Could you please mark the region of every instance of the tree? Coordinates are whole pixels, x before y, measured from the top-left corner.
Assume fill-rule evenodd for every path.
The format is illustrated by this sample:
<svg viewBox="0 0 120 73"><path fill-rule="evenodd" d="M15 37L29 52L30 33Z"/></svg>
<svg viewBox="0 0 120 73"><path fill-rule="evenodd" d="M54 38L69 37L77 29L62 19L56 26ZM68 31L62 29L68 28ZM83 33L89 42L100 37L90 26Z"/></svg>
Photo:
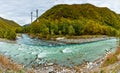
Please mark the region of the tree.
<svg viewBox="0 0 120 73"><path fill-rule="evenodd" d="M14 31L10 30L6 30L5 35L4 33L4 38L10 39L11 40L15 40L16 38L16 33Z"/></svg>
<svg viewBox="0 0 120 73"><path fill-rule="evenodd" d="M68 29L68 34L70 35L74 35L75 34L75 30L71 24Z"/></svg>

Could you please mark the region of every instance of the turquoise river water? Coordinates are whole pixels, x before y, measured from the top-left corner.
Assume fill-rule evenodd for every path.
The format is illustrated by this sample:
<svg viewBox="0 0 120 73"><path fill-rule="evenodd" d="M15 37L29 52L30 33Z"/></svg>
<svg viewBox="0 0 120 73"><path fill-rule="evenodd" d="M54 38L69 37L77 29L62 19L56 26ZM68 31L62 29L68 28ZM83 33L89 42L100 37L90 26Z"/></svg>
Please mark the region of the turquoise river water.
<svg viewBox="0 0 120 73"><path fill-rule="evenodd" d="M57 64L69 66L70 65L78 65L82 63L83 63L84 60L89 61L93 61L102 57L105 55L105 49L112 49L112 51L116 51L115 50L117 46L116 38L102 41L88 43L82 44L70 44L58 43L50 41L46 41L35 39L31 39L28 35L24 34L22 34L22 37L18 37L16 41L17 42L6 42L4 41L0 42L0 53L5 55L9 57L14 61L21 64L30 65L31 62L33 61L34 64L41 64L47 62L57 63ZM37 62L35 59L37 54L38 58L39 56L39 60Z"/></svg>

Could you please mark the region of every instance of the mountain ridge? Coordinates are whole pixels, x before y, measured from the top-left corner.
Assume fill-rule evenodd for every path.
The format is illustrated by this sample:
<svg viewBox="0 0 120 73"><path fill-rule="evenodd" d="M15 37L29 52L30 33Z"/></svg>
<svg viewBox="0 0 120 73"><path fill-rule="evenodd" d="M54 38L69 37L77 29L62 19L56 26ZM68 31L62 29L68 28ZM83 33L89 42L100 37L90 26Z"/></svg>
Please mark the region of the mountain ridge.
<svg viewBox="0 0 120 73"><path fill-rule="evenodd" d="M109 20L112 22L113 21L114 23L115 20L113 19L119 19L120 22L120 17L117 16L115 12L111 10L106 7L97 7L91 4L87 4L89 3L85 4L77 4L69 5L65 4L57 5L53 7L49 10L47 11L37 19L40 19L45 18L46 19L50 19L48 18L53 19L58 19L62 17L64 18L81 19L79 18L80 16L88 19L96 20L96 19L102 22L104 20L100 20L104 17L105 21L103 22L107 23L106 20L107 22L107 18L106 18L102 15L106 15L109 19L109 17L113 17L115 18ZM108 24L110 24L109 22ZM59 9L56 9L57 8ZM54 11L55 10L57 11ZM66 13L68 14L65 14ZM112 16L113 15L115 16ZM119 27L120 29L120 26Z"/></svg>
<svg viewBox="0 0 120 73"><path fill-rule="evenodd" d="M120 23L120 16L113 11L106 7L97 7L94 5L90 4L86 3L88 4L75 4L71 5L63 4L57 5L48 10L44 13L30 25L26 28L29 28L29 30L28 32L42 35L46 34L55 35L78 35L76 36L85 35L107 35L114 36L119 35ZM44 28L46 29L43 29Z"/></svg>
<svg viewBox="0 0 120 73"><path fill-rule="evenodd" d="M0 38L6 38L12 40L16 38L16 30L21 28L21 26L15 22L11 20L5 19L1 17L0 18Z"/></svg>

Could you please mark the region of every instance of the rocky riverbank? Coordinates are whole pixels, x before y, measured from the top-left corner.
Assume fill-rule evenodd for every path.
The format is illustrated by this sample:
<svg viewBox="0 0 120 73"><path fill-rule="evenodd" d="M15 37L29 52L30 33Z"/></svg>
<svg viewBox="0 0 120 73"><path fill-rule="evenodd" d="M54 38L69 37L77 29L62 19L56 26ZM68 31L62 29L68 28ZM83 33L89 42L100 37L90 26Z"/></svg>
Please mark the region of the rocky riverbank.
<svg viewBox="0 0 120 73"><path fill-rule="evenodd" d="M41 40L50 41L48 42L54 43L58 43L71 44L79 44L93 42L106 40L111 39L117 38L116 37L112 37L105 35L88 35L74 36L66 36L60 35L52 36L48 35L50 36L49 40L48 38L42 38L41 36L41 38L31 34L27 34L32 38L39 38Z"/></svg>
<svg viewBox="0 0 120 73"><path fill-rule="evenodd" d="M35 73L94 73L94 71L97 71L93 69L97 69L97 68L100 68L102 63L103 63L104 58L99 59L93 62L84 62L83 64L71 67L61 66L56 64L52 64L53 65L39 66L35 68ZM94 71L93 71L94 70Z"/></svg>
<svg viewBox="0 0 120 73"><path fill-rule="evenodd" d="M77 44L86 43L99 41L111 39L116 38L114 37L103 36L97 37L91 36L93 37L83 38L70 38L60 37L56 38L56 41L59 42L69 44Z"/></svg>
<svg viewBox="0 0 120 73"><path fill-rule="evenodd" d="M5 58L4 56L0 56L0 66L1 72L7 72L11 71L9 72L15 72L13 71L11 70L15 68L15 70L16 71L17 69L16 68L19 67L18 69L22 69L22 73L96 73L94 72L99 73L101 73L101 71L104 73L108 72L106 73L108 73L112 71L112 72L120 70L120 61L119 61L120 59L118 49L117 52L117 56L119 60L114 63L109 65L105 67L102 67L102 65L107 57L110 55L108 54L111 54L110 50L108 50L103 58L98 59L93 62L84 61L84 63L80 65L68 67L59 65L58 64L50 63L45 63L41 65L41 64L36 66L32 66L31 72L27 72L25 69L24 65L18 65L14 63L14 62L9 59ZM21 73L21 70L20 71Z"/></svg>
<svg viewBox="0 0 120 73"><path fill-rule="evenodd" d="M109 59L108 58L111 54L115 54L116 52L115 53L111 53L110 50L108 51L106 51L106 53L104 57L94 61L95 62L87 62L87 61L80 65L75 66L71 67L67 67L54 64L47 65L46 63L46 66L39 66L35 68L35 73L102 73L100 72L105 73L119 73L120 71L120 58L118 57L118 60L114 62L116 63L109 64L109 65L104 67L103 64L107 62L104 62L107 60L105 59ZM120 53L118 54L115 56L119 56L119 55ZM116 48L119 49L120 49L120 47Z"/></svg>
<svg viewBox="0 0 120 73"><path fill-rule="evenodd" d="M0 64L1 62L0 66L0 70L1 68L0 72L4 73L8 72L11 73L15 73L15 72L19 73L23 72L21 73L102 73L100 72L104 73L108 72L107 73L113 72L117 73L120 69L120 63L119 61L106 67L102 67L102 65L107 56L111 53L109 51L104 57L97 60L93 62L89 62L85 61L83 64L71 67L62 66L57 64L52 63L48 63L41 65L36 66L38 67L33 67L30 71L30 68L28 72L28 70L25 70L24 66L15 64L14 62L10 61L11 60L4 57L5 56L0 56ZM5 60L2 60L3 59Z"/></svg>

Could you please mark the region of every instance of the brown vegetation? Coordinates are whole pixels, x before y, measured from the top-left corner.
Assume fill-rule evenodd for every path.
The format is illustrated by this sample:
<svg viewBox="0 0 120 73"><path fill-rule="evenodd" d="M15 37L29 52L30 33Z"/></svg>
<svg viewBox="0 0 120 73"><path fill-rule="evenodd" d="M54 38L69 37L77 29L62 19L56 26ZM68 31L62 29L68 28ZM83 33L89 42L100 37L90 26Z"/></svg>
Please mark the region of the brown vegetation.
<svg viewBox="0 0 120 73"><path fill-rule="evenodd" d="M120 47L117 47L116 51L114 52L116 53L112 53L108 54L107 55L104 60L102 66L105 66L103 67L110 65L110 64L114 64L115 62L119 61L119 57L118 57L120 54Z"/></svg>
<svg viewBox="0 0 120 73"><path fill-rule="evenodd" d="M119 55L120 53L120 47L117 47L115 54L115 55Z"/></svg>
<svg viewBox="0 0 120 73"><path fill-rule="evenodd" d="M0 55L0 73L34 73L34 71L32 70L27 70L21 65L19 65L13 62L8 58L2 55Z"/></svg>
<svg viewBox="0 0 120 73"><path fill-rule="evenodd" d="M114 54L108 54L104 61L103 62L102 66L104 67L107 66L111 64L113 64L118 61L118 59L116 55Z"/></svg>
<svg viewBox="0 0 120 73"><path fill-rule="evenodd" d="M2 55L0 55L0 65L4 68L11 70L13 70L18 71L22 69L22 66L18 65L14 63L9 59L5 57Z"/></svg>

